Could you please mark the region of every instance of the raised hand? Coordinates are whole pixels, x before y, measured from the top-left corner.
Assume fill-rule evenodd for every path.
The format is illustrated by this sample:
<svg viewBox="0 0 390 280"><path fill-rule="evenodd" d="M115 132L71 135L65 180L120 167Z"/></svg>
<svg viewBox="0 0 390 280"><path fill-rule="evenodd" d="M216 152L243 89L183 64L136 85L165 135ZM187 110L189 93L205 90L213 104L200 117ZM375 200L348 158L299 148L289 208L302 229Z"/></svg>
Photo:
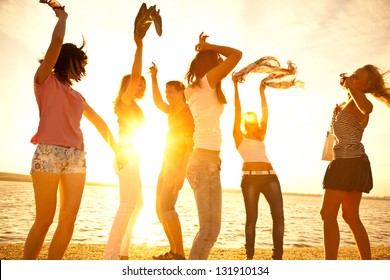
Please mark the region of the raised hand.
<svg viewBox="0 0 390 280"><path fill-rule="evenodd" d="M234 85L237 85L238 81L238 77L234 74L236 73L232 73L232 80Z"/></svg>
<svg viewBox="0 0 390 280"><path fill-rule="evenodd" d="M206 42L206 40L209 36L208 35L204 35L204 32L202 32L199 36L199 43L204 42Z"/></svg>
<svg viewBox="0 0 390 280"><path fill-rule="evenodd" d="M208 35L204 35L204 32L202 32L199 36L199 43L195 46L195 50L199 52L202 51L208 50L210 48L208 48L210 44L207 43L206 40L209 36Z"/></svg>
<svg viewBox="0 0 390 280"><path fill-rule="evenodd" d="M155 77L157 75L158 69L154 62L152 62L152 66L150 68L149 66L149 71L152 77Z"/></svg>
<svg viewBox="0 0 390 280"><path fill-rule="evenodd" d="M60 8L53 8L54 11L57 18L65 17L65 19L67 19L68 15L65 10L65 6L64 6Z"/></svg>
<svg viewBox="0 0 390 280"><path fill-rule="evenodd" d="M63 5L62 7L61 5L58 1L54 0L40 0L39 2L44 4L48 4L51 8L56 9L64 9Z"/></svg>
<svg viewBox="0 0 390 280"><path fill-rule="evenodd" d="M340 76L340 85L344 87L345 85L346 79L348 78L347 73L341 73Z"/></svg>

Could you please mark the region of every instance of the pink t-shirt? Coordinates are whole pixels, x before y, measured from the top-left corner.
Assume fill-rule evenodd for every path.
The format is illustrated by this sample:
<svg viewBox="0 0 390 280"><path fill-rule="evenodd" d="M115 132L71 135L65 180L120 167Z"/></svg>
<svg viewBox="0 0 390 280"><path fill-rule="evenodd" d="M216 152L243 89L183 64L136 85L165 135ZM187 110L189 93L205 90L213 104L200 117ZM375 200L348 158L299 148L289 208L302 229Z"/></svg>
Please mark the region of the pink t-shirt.
<svg viewBox="0 0 390 280"><path fill-rule="evenodd" d="M70 87L61 83L56 79L54 74L50 74L43 84L40 85L35 82L36 78L34 76L34 90L39 110L40 119L37 133L31 138L31 143L36 144L46 144L63 146L68 147L74 147L80 150L84 150L83 134L80 128L80 123L83 113L85 100L81 94Z"/></svg>

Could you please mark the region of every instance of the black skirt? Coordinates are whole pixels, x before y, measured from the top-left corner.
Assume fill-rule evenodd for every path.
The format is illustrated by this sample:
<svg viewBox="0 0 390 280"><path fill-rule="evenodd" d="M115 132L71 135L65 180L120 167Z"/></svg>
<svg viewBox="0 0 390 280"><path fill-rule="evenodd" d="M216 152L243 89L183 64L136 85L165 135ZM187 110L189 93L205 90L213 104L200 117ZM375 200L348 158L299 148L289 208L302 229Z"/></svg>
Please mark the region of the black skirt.
<svg viewBox="0 0 390 280"><path fill-rule="evenodd" d="M323 184L323 189L332 189L349 192L354 191L359 191L369 193L373 186L373 182L371 169L369 159L366 157L359 157L357 158L338 158L332 161L328 166L324 177Z"/></svg>

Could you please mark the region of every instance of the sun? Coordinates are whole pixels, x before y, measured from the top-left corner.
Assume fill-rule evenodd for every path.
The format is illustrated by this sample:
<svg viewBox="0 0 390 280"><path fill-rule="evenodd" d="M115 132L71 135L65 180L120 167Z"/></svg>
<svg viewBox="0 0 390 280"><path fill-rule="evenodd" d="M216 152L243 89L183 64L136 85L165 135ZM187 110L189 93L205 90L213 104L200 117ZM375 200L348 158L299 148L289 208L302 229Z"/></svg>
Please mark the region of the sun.
<svg viewBox="0 0 390 280"><path fill-rule="evenodd" d="M141 179L143 186L156 185L161 167L163 158L166 136L168 128L168 122L167 115L158 110L155 106L152 100L147 99L140 102L140 106L144 112L145 118L145 123L137 132L133 137L133 142L140 155L140 163Z"/></svg>

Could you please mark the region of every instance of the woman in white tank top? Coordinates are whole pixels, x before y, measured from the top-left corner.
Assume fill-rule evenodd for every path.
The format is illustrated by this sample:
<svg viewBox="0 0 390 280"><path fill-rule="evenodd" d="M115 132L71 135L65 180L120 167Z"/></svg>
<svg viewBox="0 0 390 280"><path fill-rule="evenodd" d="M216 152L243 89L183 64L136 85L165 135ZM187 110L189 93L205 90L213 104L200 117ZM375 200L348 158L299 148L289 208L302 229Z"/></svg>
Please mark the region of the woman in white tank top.
<svg viewBox="0 0 390 280"><path fill-rule="evenodd" d="M241 51L230 47L206 43L207 36L200 34L198 43L195 48L198 53L191 63L186 76L188 86L184 92L194 119L195 128L194 135L194 149L187 165L187 178L194 192L199 218L199 231L195 237L189 256L189 260L201 260L208 259L209 254L220 232L221 221L222 199L220 176L221 161L219 155L220 148L222 140L220 126L220 119L226 100L221 88L221 80L230 73L240 60L242 55ZM224 61L221 56L225 57Z"/></svg>
<svg viewBox="0 0 390 280"><path fill-rule="evenodd" d="M260 93L262 113L261 121L259 126L256 114L252 112L247 113L244 119L245 129L245 134L241 129L241 107L238 90L238 80L234 74L232 77L235 90L235 117L233 133L236 147L243 160L243 174L241 183L241 187L244 199L246 214L245 237L246 241L245 245L246 253L246 259L253 260L256 231L256 226L258 211L258 203L261 192L269 203L273 224L272 236L273 238L273 259L282 259L283 253L284 221L283 200L279 180L266 155L264 140L266 133L268 121L268 108L265 95L265 83L262 81L259 88Z"/></svg>

